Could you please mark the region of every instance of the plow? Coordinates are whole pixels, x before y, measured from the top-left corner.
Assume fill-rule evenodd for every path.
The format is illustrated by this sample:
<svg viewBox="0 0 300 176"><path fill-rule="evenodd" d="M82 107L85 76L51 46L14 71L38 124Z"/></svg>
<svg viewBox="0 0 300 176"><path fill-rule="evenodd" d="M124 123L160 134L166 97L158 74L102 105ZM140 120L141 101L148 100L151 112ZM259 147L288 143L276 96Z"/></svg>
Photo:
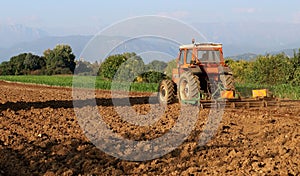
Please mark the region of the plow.
<svg viewBox="0 0 300 176"><path fill-rule="evenodd" d="M282 100L275 97L262 97L242 98L241 97L234 99L220 98L216 99L204 100L200 98L196 98L196 99L182 101L181 103L186 104L188 104L199 105L201 109L210 108L229 108L233 109L238 108L246 108L244 109L253 108L276 107L292 106L294 102L300 102L297 100Z"/></svg>
<svg viewBox="0 0 300 176"><path fill-rule="evenodd" d="M176 99L182 104L189 104L198 105L202 108L257 108L266 107L287 106L294 101L290 100L281 100L273 96L271 92L267 89L262 89L252 90L252 97L242 97L238 91L236 91L234 84L234 78L231 70L224 60L222 44L218 43L196 43L193 38L192 44L183 45L179 46L179 53L176 60L177 66L172 71L172 78L162 80L159 85L158 94L158 99L160 104L165 105L174 103Z"/></svg>
<svg viewBox="0 0 300 176"><path fill-rule="evenodd" d="M247 98L249 99L231 100L222 100L216 101L218 100L212 101L200 101L199 103L201 108L217 108L221 107L226 108L258 108L263 107L278 106L278 108L281 104L281 101L277 99L270 98L258 99L253 99Z"/></svg>

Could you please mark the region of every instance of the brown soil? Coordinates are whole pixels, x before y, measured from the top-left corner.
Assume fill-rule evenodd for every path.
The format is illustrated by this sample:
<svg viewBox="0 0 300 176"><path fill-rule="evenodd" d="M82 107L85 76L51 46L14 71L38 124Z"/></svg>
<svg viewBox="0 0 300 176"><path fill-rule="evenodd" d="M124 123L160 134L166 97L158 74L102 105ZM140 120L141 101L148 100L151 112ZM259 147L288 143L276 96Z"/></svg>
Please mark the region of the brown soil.
<svg viewBox="0 0 300 176"><path fill-rule="evenodd" d="M292 106L263 108L259 109L226 109L222 120L215 135L206 145L201 147L197 146L197 136L201 131L209 110L205 109L200 111L200 116L195 129L187 140L172 152L154 160L138 162L120 160L103 152L92 144L84 135L75 116L72 99L72 88L63 88L0 82L1 91L0 98L0 176L9 175L127 175L186 175L190 174L199 175L211 174L216 175L300 175L300 103L294 102ZM173 126L178 115L179 104L172 104L161 119L152 127L140 127L124 122L113 109L109 91L98 91L96 96L98 108L106 121L114 131L129 139L140 140L152 139L160 136ZM148 94L134 93L130 101L134 109L141 114L149 114Z"/></svg>

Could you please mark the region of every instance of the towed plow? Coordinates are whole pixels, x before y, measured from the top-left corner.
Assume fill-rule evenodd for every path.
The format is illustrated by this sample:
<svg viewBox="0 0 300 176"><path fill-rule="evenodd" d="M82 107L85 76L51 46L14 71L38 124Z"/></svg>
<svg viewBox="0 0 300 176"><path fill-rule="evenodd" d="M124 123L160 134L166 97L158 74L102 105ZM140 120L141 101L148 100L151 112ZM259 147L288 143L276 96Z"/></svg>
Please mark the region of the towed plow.
<svg viewBox="0 0 300 176"><path fill-rule="evenodd" d="M214 100L216 101L208 100L201 100L200 103L200 107L203 108L217 108L221 107L226 108L258 108L262 107L281 106L281 102L279 99L271 98L256 99L246 98L248 99L232 100Z"/></svg>
<svg viewBox="0 0 300 176"><path fill-rule="evenodd" d="M181 103L186 104L190 104L199 105L201 109L210 108L232 108L230 109L239 108L246 108L244 109L253 108L276 107L288 107L295 106L294 102L300 102L300 100L279 99L273 96L268 96L268 94L262 94L266 96L261 96L259 97L254 93L252 97L242 98L238 95L237 98L219 97L218 99L214 99L204 100L199 97L194 99L190 100L181 101ZM270 92L266 89L261 89L263 90L254 90L254 92Z"/></svg>

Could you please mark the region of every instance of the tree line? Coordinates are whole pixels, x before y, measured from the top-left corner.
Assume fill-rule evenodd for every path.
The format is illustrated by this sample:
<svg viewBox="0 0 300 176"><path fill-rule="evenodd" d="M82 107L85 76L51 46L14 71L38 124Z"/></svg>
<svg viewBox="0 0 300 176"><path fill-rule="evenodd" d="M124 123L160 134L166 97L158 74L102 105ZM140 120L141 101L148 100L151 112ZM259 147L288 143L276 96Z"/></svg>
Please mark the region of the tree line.
<svg viewBox="0 0 300 176"><path fill-rule="evenodd" d="M266 56L261 55L250 61L240 60L235 61L231 59L226 60L226 63L229 65L233 72L236 82L243 83L261 84L268 85L273 85L288 84L296 86L300 86L300 48L298 52L295 51L293 57L288 57L286 54L282 53L274 55L267 54Z"/></svg>
<svg viewBox="0 0 300 176"><path fill-rule="evenodd" d="M91 63L82 59L76 60L71 47L68 45L60 44L54 48L45 50L42 56L35 55L31 53L24 53L11 57L9 61L2 62L0 65L0 75L49 75L70 74L99 76L103 79L110 80L114 79L119 81L142 82L156 83L165 77L164 71L167 66L167 63L155 60L147 64L145 64L142 58L134 53L127 53L112 55L105 59L103 63L99 63L97 62Z"/></svg>
<svg viewBox="0 0 300 176"><path fill-rule="evenodd" d="M53 49L48 49L44 51L42 56L35 55L31 53L23 53L13 57L8 61L2 62L0 65L0 75L42 75L65 74L73 74L76 66L75 60L75 56L72 52L72 48L68 45L58 45Z"/></svg>
<svg viewBox="0 0 300 176"><path fill-rule="evenodd" d="M122 54L118 54L110 56L101 64L98 74L101 78L109 80L125 81L130 82L136 82L157 83L162 79L166 78L165 69L168 65L168 64L162 61L155 60L147 64L145 64L142 58L134 53L124 53Z"/></svg>
<svg viewBox="0 0 300 176"><path fill-rule="evenodd" d="M96 62L92 63L82 60L75 60L75 57L70 46L61 44L52 49L48 49L44 51L42 56L35 55L31 53L23 53L13 57L8 61L2 62L0 65L0 75L46 75L69 74L100 76L102 79L135 82L140 82L157 83L161 80L167 77L172 78L172 69L176 67L176 59L166 63L162 61L155 60L147 64L145 64L142 58L135 53L127 53L112 55L107 58L101 63ZM300 84L300 48L298 52L295 51L293 57L289 57L283 53L272 55L261 55L249 61L243 60L239 60L227 59L226 62L232 70L236 82L241 83L261 84L268 85L289 84L299 86Z"/></svg>

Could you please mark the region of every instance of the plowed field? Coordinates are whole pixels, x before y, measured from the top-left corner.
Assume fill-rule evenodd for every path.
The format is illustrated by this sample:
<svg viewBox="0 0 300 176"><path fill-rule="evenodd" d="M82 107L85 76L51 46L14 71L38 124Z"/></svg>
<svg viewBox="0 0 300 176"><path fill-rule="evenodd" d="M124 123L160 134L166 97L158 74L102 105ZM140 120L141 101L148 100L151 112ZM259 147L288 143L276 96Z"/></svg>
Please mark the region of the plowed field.
<svg viewBox="0 0 300 176"><path fill-rule="evenodd" d="M197 136L201 131L209 109L201 110L196 126L186 141L172 152L156 159L148 161L127 161L116 158L107 154L96 147L85 136L79 124L74 111L71 88L63 88L0 82L0 176L13 175L138 175L186 175L190 174L199 175L205 175L209 174L220 175L300 175L300 103L295 102L289 106L248 109L226 109L221 122L216 133L210 141L204 146L197 146ZM150 127L143 127L124 122L114 110L110 97L110 92L100 90L96 92L98 110L105 120L115 132L131 140L146 140L155 138L162 135L173 126L178 115L179 103L171 105L159 121ZM133 109L140 114L149 114L148 94L132 93L130 101ZM80 107L87 112L89 107ZM118 105L122 108L122 102Z"/></svg>

